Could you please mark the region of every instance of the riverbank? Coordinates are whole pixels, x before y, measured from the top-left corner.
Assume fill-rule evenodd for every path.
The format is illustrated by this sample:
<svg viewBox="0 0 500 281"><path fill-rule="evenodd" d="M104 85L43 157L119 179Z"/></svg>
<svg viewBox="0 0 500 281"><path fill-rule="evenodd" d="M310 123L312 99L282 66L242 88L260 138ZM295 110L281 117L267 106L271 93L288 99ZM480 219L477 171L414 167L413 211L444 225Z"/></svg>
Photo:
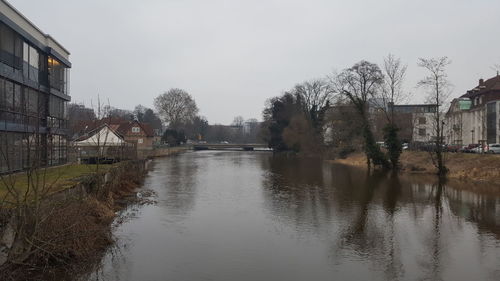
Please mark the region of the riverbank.
<svg viewBox="0 0 500 281"><path fill-rule="evenodd" d="M446 165L449 169L448 178L466 181L496 183L497 185L500 181L500 155L482 154L450 153L445 153ZM437 171L432 162L428 152L404 151L401 156L401 172L415 174L436 174ZM366 156L362 153L354 153L349 155L344 159L337 159L331 161L333 162L353 166L366 167Z"/></svg>
<svg viewBox="0 0 500 281"><path fill-rule="evenodd" d="M170 156L177 155L186 151L190 150L192 148L185 146L181 146L177 147L157 148L149 152L148 157L151 158L165 157Z"/></svg>
<svg viewBox="0 0 500 281"><path fill-rule="evenodd" d="M118 211L132 203L138 202L137 190L141 185L151 160L137 160L119 163L105 169L101 172L83 176L76 180L73 186L48 195L38 203L31 200L11 208L0 209L0 280L55 280L58 275L72 276L95 265L92 261L99 261L103 254L115 242L112 233L112 224Z"/></svg>

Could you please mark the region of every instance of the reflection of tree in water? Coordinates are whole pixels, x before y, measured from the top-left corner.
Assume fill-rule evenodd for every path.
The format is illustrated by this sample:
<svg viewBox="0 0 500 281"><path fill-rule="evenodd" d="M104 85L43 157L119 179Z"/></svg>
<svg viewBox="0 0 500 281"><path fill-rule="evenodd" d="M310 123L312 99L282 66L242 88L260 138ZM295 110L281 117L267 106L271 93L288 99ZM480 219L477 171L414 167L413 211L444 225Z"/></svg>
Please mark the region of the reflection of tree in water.
<svg viewBox="0 0 500 281"><path fill-rule="evenodd" d="M428 280L442 280L440 269L443 256L445 252L441 240L441 230L443 222L442 220L443 212L443 191L445 184L445 180L441 177L436 184L433 184L429 194L429 201L433 204L432 212L432 226L423 244L423 247L427 248L428 259L424 257L421 261L421 265L428 272L424 272L428 275Z"/></svg>
<svg viewBox="0 0 500 281"><path fill-rule="evenodd" d="M443 269L450 261L450 241L457 242L451 235L452 231L464 231L461 217L471 221L479 227L498 233L498 219L494 220L500 205L497 200L490 196L478 197L467 196L451 188L445 188L445 183L434 177L399 177L395 175L375 171L368 173L364 170L322 163L316 160L275 157L263 162L263 169L269 171L264 178L265 205L280 222L294 226L299 231L312 231L333 243L330 249L330 256L337 262L344 263L346 255L370 262L383 271L387 280L398 280L410 274L430 280L441 280Z"/></svg>
<svg viewBox="0 0 500 281"><path fill-rule="evenodd" d="M162 169L166 175L165 186L164 190L159 192L165 192L165 196L160 196L160 198L166 198L162 203L165 204L166 208L169 212L169 216L176 215L185 216L194 206L196 195L196 180L197 182L196 174L198 170L198 162L192 159L193 156L184 155L183 157L173 157L164 162L166 163L157 169Z"/></svg>
<svg viewBox="0 0 500 281"><path fill-rule="evenodd" d="M289 157L281 155L276 155L272 157L262 157L262 164L263 168L266 173L263 179L265 206L275 215L277 219L284 219L288 223L300 226L300 230L315 231L319 231L320 228L327 229L328 227L325 222L331 221L331 204L332 197L331 186L324 184L324 164L317 159Z"/></svg>
<svg viewBox="0 0 500 281"><path fill-rule="evenodd" d="M371 172L367 170L365 175L360 183L356 185L357 192L347 219L346 225L340 233L339 239L332 249L334 258L344 251L353 251L362 256L370 256L373 261L383 268L388 280L393 280L398 279L404 275L403 266L398 242L395 236L395 226L394 217L398 200L401 193L401 184L398 177L393 175L388 177L388 173L377 171ZM378 189L383 197L381 198L385 213L376 209L372 211L371 204L376 204L374 198Z"/></svg>
<svg viewBox="0 0 500 281"><path fill-rule="evenodd" d="M397 174L395 172L391 173L387 183L387 189L384 196L383 206L387 214L385 221L386 233L388 234L386 238L387 244L384 255L385 271L387 279L397 280L404 275L404 267L401 258L401 251L396 237L395 224L395 215L397 208L397 204L402 192L402 186L399 178Z"/></svg>

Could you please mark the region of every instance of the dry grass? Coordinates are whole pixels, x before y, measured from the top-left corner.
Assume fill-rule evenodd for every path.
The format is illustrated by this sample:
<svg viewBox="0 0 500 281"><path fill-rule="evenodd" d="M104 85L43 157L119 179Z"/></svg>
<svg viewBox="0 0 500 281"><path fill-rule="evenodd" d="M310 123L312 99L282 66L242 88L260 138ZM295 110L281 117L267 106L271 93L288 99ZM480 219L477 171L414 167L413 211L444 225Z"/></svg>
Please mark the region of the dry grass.
<svg viewBox="0 0 500 281"><path fill-rule="evenodd" d="M68 276L73 281L75 276L85 272L93 267L97 266L102 256L114 242L111 226L115 216L115 211L119 210L135 199L136 189L140 186L144 173L131 162L129 165L120 166L109 173L116 173L117 177L111 182L102 187L99 193L92 192L83 198L75 197L71 198L59 197L54 197L43 206L38 217L42 221L37 228L35 234L29 237L28 245L32 245L29 255L18 262L14 259L0 268L0 280L60 280L60 276ZM85 171L80 168L76 171Z"/></svg>
<svg viewBox="0 0 500 281"><path fill-rule="evenodd" d="M96 165L85 165L72 164L49 168L38 171L40 181L45 181L45 186L50 189L49 193L59 191L73 186L77 183L79 178L94 173L96 170ZM0 181L0 198L3 198L7 193L7 186L14 186L21 194L28 188L28 178L25 172L20 172L12 175L2 175ZM115 165L100 165L99 169L102 171L106 171Z"/></svg>
<svg viewBox="0 0 500 281"><path fill-rule="evenodd" d="M462 180L482 182L488 182L496 184L500 184L500 155L482 154L450 153L445 153L446 157L446 165L449 169L448 178ZM401 160L402 171L406 173L427 174L436 174L437 170L432 163L429 154L426 152L405 151L401 156ZM366 158L363 153L354 153L349 155L346 159L342 159L334 160L334 162L356 166L366 166Z"/></svg>

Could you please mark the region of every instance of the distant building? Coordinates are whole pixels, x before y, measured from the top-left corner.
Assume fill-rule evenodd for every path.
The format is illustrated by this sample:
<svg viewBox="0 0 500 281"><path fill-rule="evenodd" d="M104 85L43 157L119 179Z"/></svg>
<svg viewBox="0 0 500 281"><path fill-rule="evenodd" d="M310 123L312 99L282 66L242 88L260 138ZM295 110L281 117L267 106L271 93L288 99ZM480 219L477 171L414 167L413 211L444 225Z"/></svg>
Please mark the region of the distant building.
<svg viewBox="0 0 500 281"><path fill-rule="evenodd" d="M108 126L111 130L119 135L125 142L136 145L137 150L151 150L155 144L159 142L161 137L156 134L149 124L143 123L136 120L125 120L121 118L104 118L100 120L89 120L83 121L78 124L78 128L76 140L80 140L83 137L88 137L90 133L95 132L96 129L104 125Z"/></svg>
<svg viewBox="0 0 500 281"><path fill-rule="evenodd" d="M498 75L485 81L481 78L477 86L459 98L453 100L449 109L446 115L447 133L447 142L451 144L460 144L464 145L483 142L488 143L500 143L500 75Z"/></svg>
<svg viewBox="0 0 500 281"><path fill-rule="evenodd" d="M436 111L438 110L438 106L435 104L410 104L406 105L389 105L389 111L393 106L396 117L396 123L401 130L401 139L411 142L427 142L436 140L435 129L435 122L434 120Z"/></svg>
<svg viewBox="0 0 500 281"><path fill-rule="evenodd" d="M446 142L447 144L460 145L464 145L474 143L473 134L471 133L472 127L472 120L470 111L472 102L469 98L457 98L453 99L447 112L445 118L446 130L445 128Z"/></svg>
<svg viewBox="0 0 500 281"><path fill-rule="evenodd" d="M137 152L134 145L125 141L123 136L113 129L107 124L103 124L83 135L73 142L77 153L76 158L80 161L88 163L95 163L99 161L102 163L119 161L125 159L136 158Z"/></svg>
<svg viewBox="0 0 500 281"><path fill-rule="evenodd" d="M43 32L6 1L0 0L0 172L7 172L19 170L32 166L35 160L39 165L55 165L65 163L67 159L67 151L66 130L67 126L66 105L70 99L69 92L69 52L49 35Z"/></svg>
<svg viewBox="0 0 500 281"><path fill-rule="evenodd" d="M126 142L136 144L137 150L149 150L153 149L154 144L159 141L159 137L155 133L153 129L148 124L139 122L137 120L124 122L117 124L111 124L116 127L117 132L121 134L124 138Z"/></svg>
<svg viewBox="0 0 500 281"><path fill-rule="evenodd" d="M397 105L389 104L385 105L381 99L370 99L368 102L368 111L370 124L374 137L378 141L383 141L383 129L389 121L388 116L393 109L395 116L394 121L399 130L398 134L401 141L406 142L427 142L436 140L434 122L434 116L438 108L435 104L417 104ZM352 139L354 135L345 132L355 130L362 131L360 125L362 121L355 118L360 118L354 106L350 105L338 105L332 107L328 113L329 121L324 130L324 139L325 143L329 144L341 139Z"/></svg>

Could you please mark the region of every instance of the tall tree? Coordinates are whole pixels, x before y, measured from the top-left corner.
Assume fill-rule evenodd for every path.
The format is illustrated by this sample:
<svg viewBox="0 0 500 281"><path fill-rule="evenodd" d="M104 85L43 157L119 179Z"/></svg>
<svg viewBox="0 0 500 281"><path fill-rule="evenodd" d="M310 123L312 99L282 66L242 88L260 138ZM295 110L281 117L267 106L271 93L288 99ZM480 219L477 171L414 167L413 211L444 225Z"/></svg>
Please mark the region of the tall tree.
<svg viewBox="0 0 500 281"><path fill-rule="evenodd" d="M398 133L400 129L395 122L395 118L394 105L400 103L405 100L407 96L402 89L402 85L406 74L407 65L403 64L400 59L391 54L389 54L384 60L384 65L383 69L384 79L383 86L380 92L380 96L383 103L382 109L387 119L387 124L383 127L384 139L392 166L395 170L399 165L399 159L402 152L402 145Z"/></svg>
<svg viewBox="0 0 500 281"><path fill-rule="evenodd" d="M449 97L450 91L449 92L450 83L446 71L446 67L452 62L446 57L442 57L438 58L420 58L417 65L427 70L428 75L418 82L418 86L425 88L428 92L428 96L427 101L432 104L436 105L436 109L433 115L433 121L435 137L435 142L434 149L431 153L431 158L438 171L438 175L442 176L446 174L448 170L445 164L444 151L443 152L444 136L444 122L443 118L442 105L446 102Z"/></svg>
<svg viewBox="0 0 500 281"><path fill-rule="evenodd" d="M126 120L132 120L134 119L134 115L132 111L124 109L116 108L108 105L104 105L103 108L104 112L106 112L107 116L105 117L114 118L120 118Z"/></svg>
<svg viewBox="0 0 500 281"><path fill-rule="evenodd" d="M160 118L159 117L152 109L145 107L141 105L137 105L134 110L133 112L135 116L139 122L148 123L152 128L156 130L161 131L162 127L162 123Z"/></svg>
<svg viewBox="0 0 500 281"><path fill-rule="evenodd" d="M69 136L72 138L78 131L80 122L85 121L94 120L96 117L94 110L86 107L82 104L73 103L69 103L67 108L68 112L68 122Z"/></svg>
<svg viewBox="0 0 500 281"><path fill-rule="evenodd" d="M243 127L244 123L244 118L241 116L236 116L233 120L232 125L235 126L239 127Z"/></svg>
<svg viewBox="0 0 500 281"><path fill-rule="evenodd" d="M201 140L206 139L208 131L209 126L208 122L206 118L202 116L196 116L191 122L187 124L185 129L186 137L193 140Z"/></svg>
<svg viewBox="0 0 500 281"><path fill-rule="evenodd" d="M368 167L372 163L375 165L380 165L386 167L390 166L385 156L381 151L379 146L376 144L370 124L368 113L368 99L376 97L383 83L383 75L378 65L367 61L360 61L353 66L332 77L331 81L333 86L336 91L348 99L349 102L353 105L360 116L363 123L364 146Z"/></svg>
<svg viewBox="0 0 500 281"><path fill-rule="evenodd" d="M301 84L296 85L294 89L291 92L297 95L300 95L303 102L304 107L304 111L309 118L313 127L320 133L321 133L323 125L325 114L329 107L330 107L333 94L332 86L323 79L314 79L316 80L307 81Z"/></svg>
<svg viewBox="0 0 500 281"><path fill-rule="evenodd" d="M399 104L407 100L408 96L403 90L402 86L406 75L407 65L402 63L400 58L396 58L394 55L390 54L384 58L384 65L383 70L384 78L382 90L380 91L381 97L385 105L387 118L390 123L394 123L394 107L390 105Z"/></svg>
<svg viewBox="0 0 500 281"><path fill-rule="evenodd" d="M156 108L160 115L164 120L169 128L174 129L180 129L185 124L192 121L198 113L198 108L195 101L190 94L183 90L177 88L173 88L155 98L154 103Z"/></svg>
<svg viewBox="0 0 500 281"><path fill-rule="evenodd" d="M291 149L285 142L283 138L283 133L286 127L288 127L293 117L298 115L303 114L303 102L301 97L290 93L286 93L279 97L275 97L267 101L267 104L263 112L263 118L264 120L262 128L262 137L268 144L270 148L279 151L283 151Z"/></svg>
<svg viewBox="0 0 500 281"><path fill-rule="evenodd" d="M146 107L140 104L134 108L133 113L139 122L143 122L144 114L147 109Z"/></svg>

